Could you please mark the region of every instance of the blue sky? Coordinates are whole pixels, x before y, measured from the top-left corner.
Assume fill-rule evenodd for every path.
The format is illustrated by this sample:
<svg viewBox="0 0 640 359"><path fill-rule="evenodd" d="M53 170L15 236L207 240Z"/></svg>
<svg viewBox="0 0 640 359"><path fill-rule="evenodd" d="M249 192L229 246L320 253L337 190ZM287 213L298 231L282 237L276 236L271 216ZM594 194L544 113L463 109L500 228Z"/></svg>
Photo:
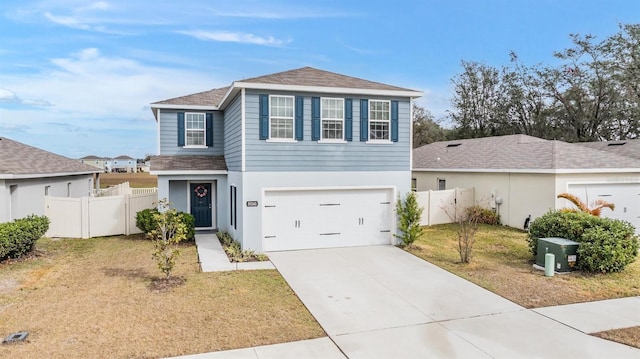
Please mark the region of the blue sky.
<svg viewBox="0 0 640 359"><path fill-rule="evenodd" d="M72 158L88 155L141 157L157 152L156 125L148 105L152 102L229 85L232 81L307 66L423 91L425 96L418 101L438 117L443 117L449 107L452 77L460 71L460 60L477 61L496 66L508 64L510 50L514 50L525 64L554 63L552 53L570 46L569 33L592 34L602 39L619 31L618 23L640 23L640 0L533 0L313 1L218 1L214 0L156 1L131 0L83 1L61 0L3 0L0 4L0 135Z"/></svg>

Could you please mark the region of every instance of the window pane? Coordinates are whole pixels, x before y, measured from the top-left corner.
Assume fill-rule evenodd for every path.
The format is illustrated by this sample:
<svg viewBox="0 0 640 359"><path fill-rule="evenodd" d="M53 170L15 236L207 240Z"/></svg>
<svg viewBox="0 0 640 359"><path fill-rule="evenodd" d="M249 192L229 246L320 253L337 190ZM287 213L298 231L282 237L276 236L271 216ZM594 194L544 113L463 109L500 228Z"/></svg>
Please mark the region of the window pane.
<svg viewBox="0 0 640 359"><path fill-rule="evenodd" d="M342 121L326 120L322 122L323 128L323 139L339 139L339 140L343 139L343 125Z"/></svg>
<svg viewBox="0 0 640 359"><path fill-rule="evenodd" d="M293 139L293 120L284 118L271 118L271 133L270 137L272 138L289 139Z"/></svg>

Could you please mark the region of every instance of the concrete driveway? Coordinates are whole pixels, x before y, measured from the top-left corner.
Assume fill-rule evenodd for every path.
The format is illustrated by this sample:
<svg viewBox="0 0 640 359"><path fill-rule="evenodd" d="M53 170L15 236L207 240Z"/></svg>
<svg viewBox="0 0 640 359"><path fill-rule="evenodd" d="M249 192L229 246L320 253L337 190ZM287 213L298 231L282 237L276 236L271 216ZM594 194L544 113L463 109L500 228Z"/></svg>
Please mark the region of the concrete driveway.
<svg viewBox="0 0 640 359"><path fill-rule="evenodd" d="M348 358L512 358L523 357L640 358L640 350L590 336L541 314L524 308L392 246L372 246L268 253L271 261L338 347Z"/></svg>

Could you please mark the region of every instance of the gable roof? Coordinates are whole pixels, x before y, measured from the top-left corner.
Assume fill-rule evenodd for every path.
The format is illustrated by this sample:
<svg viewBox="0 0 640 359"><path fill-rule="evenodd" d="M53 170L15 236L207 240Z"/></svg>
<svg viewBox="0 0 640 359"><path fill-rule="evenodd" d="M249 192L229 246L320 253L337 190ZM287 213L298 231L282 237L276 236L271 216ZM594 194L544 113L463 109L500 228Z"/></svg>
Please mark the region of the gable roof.
<svg viewBox="0 0 640 359"><path fill-rule="evenodd" d="M604 141L592 142L584 142L577 143L575 144L593 149L605 151L624 156L631 157L636 159L640 159L640 139L632 139L630 140Z"/></svg>
<svg viewBox="0 0 640 359"><path fill-rule="evenodd" d="M127 155L121 155L114 158L115 159L135 159Z"/></svg>
<svg viewBox="0 0 640 359"><path fill-rule="evenodd" d="M310 67L302 68L236 81L230 86L197 93L152 103L151 107L157 119L157 110L164 108L175 109L214 110L223 109L243 88L255 89L328 93L342 94L381 95L407 97L422 97L422 92L335 73Z"/></svg>
<svg viewBox="0 0 640 359"><path fill-rule="evenodd" d="M510 135L472 139L436 142L413 150L413 169L420 171L496 172L562 173L640 171L640 160L561 141L551 141L525 135Z"/></svg>
<svg viewBox="0 0 640 359"><path fill-rule="evenodd" d="M60 176L99 173L103 171L100 169L63 156L59 155L24 144L4 137L0 137L0 179L25 178L37 178L53 176Z"/></svg>

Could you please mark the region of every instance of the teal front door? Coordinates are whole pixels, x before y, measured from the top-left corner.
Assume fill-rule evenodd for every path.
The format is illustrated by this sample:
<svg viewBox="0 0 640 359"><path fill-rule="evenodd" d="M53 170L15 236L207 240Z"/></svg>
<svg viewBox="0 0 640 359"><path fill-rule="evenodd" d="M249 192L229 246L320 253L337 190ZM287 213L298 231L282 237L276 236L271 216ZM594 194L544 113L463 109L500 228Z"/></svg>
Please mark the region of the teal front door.
<svg viewBox="0 0 640 359"><path fill-rule="evenodd" d="M195 228L204 227L208 228L212 227L212 200L213 194L211 190L211 183L191 183L190 186L190 212L195 218Z"/></svg>

